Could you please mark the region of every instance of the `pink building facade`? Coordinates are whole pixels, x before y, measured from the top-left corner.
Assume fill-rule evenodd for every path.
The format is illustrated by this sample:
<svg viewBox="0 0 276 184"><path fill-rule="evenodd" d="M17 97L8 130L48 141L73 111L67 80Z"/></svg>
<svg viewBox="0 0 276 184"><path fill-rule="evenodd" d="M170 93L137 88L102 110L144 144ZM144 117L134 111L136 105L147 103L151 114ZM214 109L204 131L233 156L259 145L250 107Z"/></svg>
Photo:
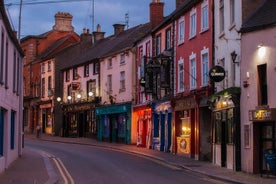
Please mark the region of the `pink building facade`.
<svg viewBox="0 0 276 184"><path fill-rule="evenodd" d="M275 78L276 38L275 40L276 28L272 23L276 21L275 13L266 10L276 9L276 5L275 1L268 1L242 26L242 46L241 77L242 88L241 99L241 150L242 170L251 173L263 173L276 170L276 162L275 158L276 152L276 101L275 90L276 92ZM262 21L260 22L258 17L262 17Z"/></svg>

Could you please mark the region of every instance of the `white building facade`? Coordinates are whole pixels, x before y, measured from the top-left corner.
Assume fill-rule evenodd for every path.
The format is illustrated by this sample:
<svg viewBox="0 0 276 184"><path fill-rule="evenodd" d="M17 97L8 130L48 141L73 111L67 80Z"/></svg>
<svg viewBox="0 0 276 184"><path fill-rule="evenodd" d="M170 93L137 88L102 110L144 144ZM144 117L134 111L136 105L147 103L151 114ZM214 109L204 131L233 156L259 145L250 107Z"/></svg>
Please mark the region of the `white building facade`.
<svg viewBox="0 0 276 184"><path fill-rule="evenodd" d="M23 100L22 88L23 78L22 68L23 53L21 49L13 31L12 30L6 14L3 0L0 3L0 59L0 172L4 171L10 164L22 154L22 140Z"/></svg>

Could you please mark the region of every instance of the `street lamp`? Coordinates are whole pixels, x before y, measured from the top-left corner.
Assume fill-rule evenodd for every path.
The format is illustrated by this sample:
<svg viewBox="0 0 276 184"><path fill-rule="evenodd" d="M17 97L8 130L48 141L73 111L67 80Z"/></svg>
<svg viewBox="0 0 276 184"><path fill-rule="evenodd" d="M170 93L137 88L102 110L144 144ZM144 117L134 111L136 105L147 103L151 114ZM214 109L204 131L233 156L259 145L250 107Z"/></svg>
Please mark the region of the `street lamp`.
<svg viewBox="0 0 276 184"><path fill-rule="evenodd" d="M70 96L67 97L68 101L71 101L72 97Z"/></svg>
<svg viewBox="0 0 276 184"><path fill-rule="evenodd" d="M57 101L60 102L61 102L61 97L57 97Z"/></svg>
<svg viewBox="0 0 276 184"><path fill-rule="evenodd" d="M231 58L233 63L235 64L236 63L240 63L237 61L235 61L237 56L237 54L234 50L231 54Z"/></svg>

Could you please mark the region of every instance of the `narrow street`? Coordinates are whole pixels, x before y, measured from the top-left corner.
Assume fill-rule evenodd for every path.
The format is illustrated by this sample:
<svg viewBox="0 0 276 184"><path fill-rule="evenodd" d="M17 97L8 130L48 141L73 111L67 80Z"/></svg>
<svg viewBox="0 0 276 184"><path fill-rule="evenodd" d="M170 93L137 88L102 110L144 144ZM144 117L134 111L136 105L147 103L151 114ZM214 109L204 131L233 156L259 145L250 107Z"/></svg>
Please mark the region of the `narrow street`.
<svg viewBox="0 0 276 184"><path fill-rule="evenodd" d="M107 148L102 148L91 146L50 142L30 141L26 141L25 146L28 148L34 149L48 155L50 163L59 171L59 184L61 180L66 181L63 183L69 183L84 184L91 183L95 184L106 183L111 183L117 184L129 183L133 184L148 183L157 183L161 184L170 183L200 183L204 184L211 183L223 183L202 175L196 174L181 168L167 164L157 160L143 156L139 156L119 151L112 150Z"/></svg>

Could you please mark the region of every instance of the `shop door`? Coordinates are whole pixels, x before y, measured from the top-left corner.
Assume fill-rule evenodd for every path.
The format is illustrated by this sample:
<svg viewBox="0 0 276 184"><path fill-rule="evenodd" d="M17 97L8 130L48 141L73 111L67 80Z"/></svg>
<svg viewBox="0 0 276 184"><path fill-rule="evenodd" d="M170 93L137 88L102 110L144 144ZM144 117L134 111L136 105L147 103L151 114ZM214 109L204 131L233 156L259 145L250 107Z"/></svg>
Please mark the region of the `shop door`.
<svg viewBox="0 0 276 184"><path fill-rule="evenodd" d="M226 126L226 122L224 121L222 121L221 124L221 165L222 167L226 167L227 150L226 141L227 133L226 128L225 124Z"/></svg>
<svg viewBox="0 0 276 184"><path fill-rule="evenodd" d="M142 133L142 145L140 146L145 147L146 145L146 139L147 135L148 125L147 120L143 120Z"/></svg>
<svg viewBox="0 0 276 184"><path fill-rule="evenodd" d="M45 110L42 111L44 111L42 115L42 133L45 133L46 123L46 115Z"/></svg>
<svg viewBox="0 0 276 184"><path fill-rule="evenodd" d="M79 136L79 137L83 137L84 135L84 113L79 113L79 125L78 130L79 134L78 132Z"/></svg>
<svg viewBox="0 0 276 184"><path fill-rule="evenodd" d="M268 123L264 123L261 128L261 149L260 147L261 153L260 152L261 159L260 157L261 165L261 171L264 172L272 171L276 172L276 163L275 159L276 147L276 123L274 122L266 122Z"/></svg>

